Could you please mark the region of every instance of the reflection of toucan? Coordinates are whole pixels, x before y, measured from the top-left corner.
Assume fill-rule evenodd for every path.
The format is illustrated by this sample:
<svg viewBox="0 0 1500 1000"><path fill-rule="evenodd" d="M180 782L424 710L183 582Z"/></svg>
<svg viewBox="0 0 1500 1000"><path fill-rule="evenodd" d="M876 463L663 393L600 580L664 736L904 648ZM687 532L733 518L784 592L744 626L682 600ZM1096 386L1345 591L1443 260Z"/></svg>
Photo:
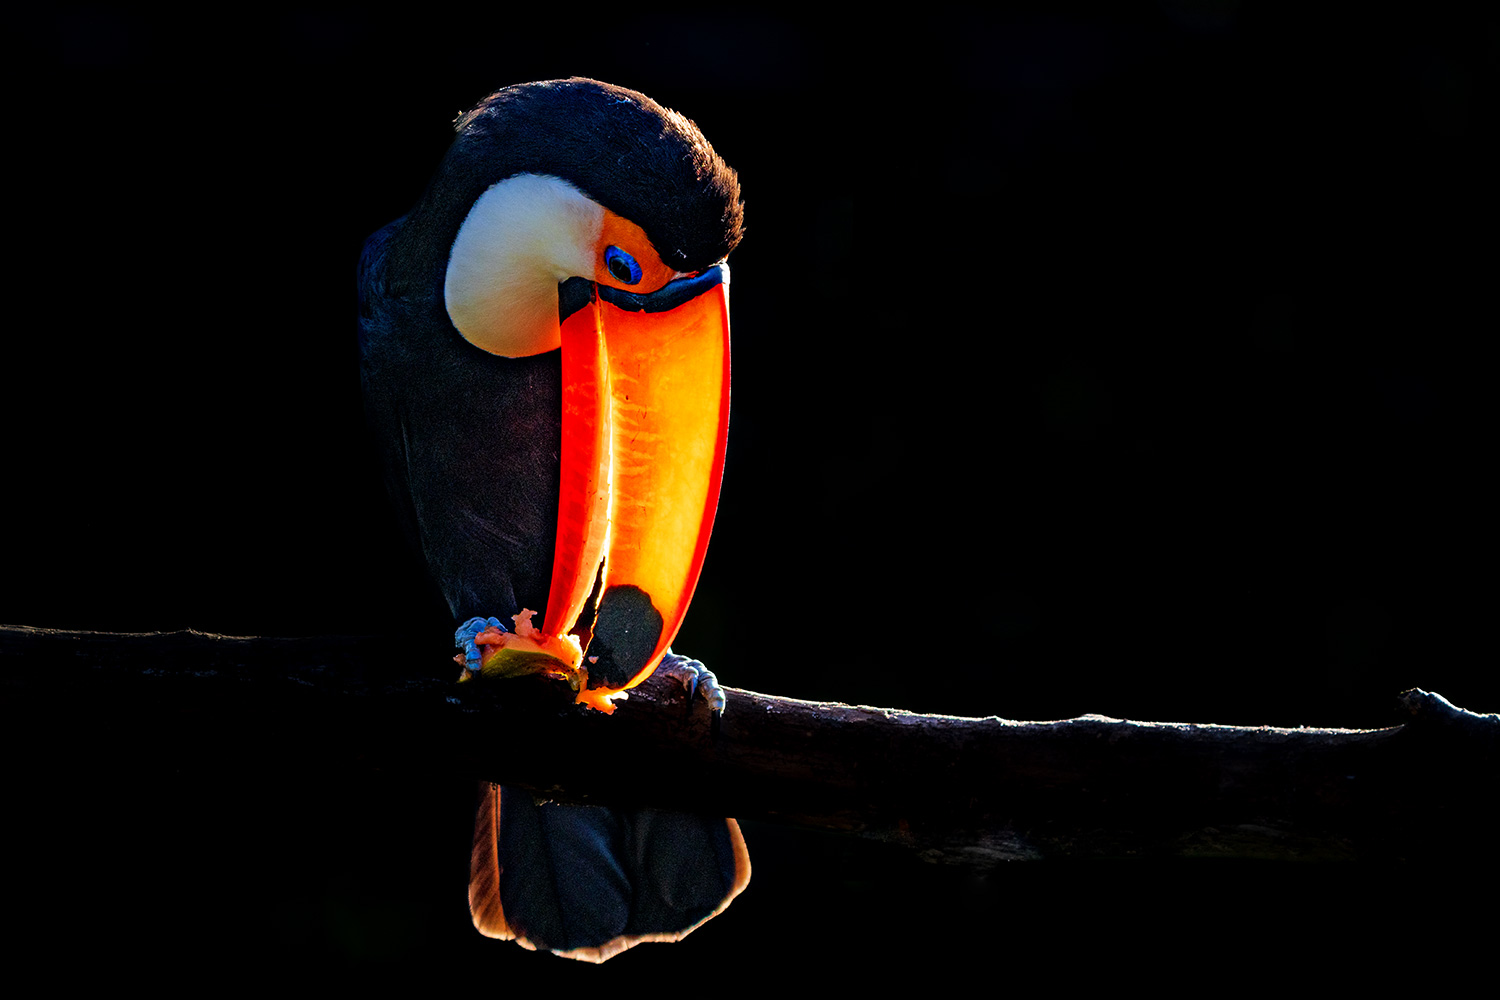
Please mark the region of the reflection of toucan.
<svg viewBox="0 0 1500 1000"><path fill-rule="evenodd" d="M485 676L543 672L569 679L583 703L609 712L612 696L645 678L666 655L696 583L717 501L728 407L727 255L742 235L738 180L690 121L631 90L578 79L503 88L457 122L458 137L414 210L367 241L360 272L360 326L365 400L397 508L458 619L492 615L515 628L470 627L470 660ZM470 892L475 925L486 934L598 962L642 940L676 940L726 905L749 879L748 857L735 822L662 812L536 802L526 793L491 787L484 790L477 819Z"/></svg>

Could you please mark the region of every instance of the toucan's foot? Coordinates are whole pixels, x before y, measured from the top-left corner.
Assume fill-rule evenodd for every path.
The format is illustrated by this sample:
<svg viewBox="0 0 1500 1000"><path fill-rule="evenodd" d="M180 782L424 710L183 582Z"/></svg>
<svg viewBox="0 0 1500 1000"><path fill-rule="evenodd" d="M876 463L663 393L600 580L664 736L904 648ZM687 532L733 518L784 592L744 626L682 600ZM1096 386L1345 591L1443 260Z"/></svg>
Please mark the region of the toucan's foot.
<svg viewBox="0 0 1500 1000"><path fill-rule="evenodd" d="M727 703L727 698L714 673L698 660L674 653L668 648L658 668L669 672L684 684L687 690L687 712L691 714L694 697L700 695L712 710L712 731L717 735L722 715Z"/></svg>
<svg viewBox="0 0 1500 1000"><path fill-rule="evenodd" d="M582 653L577 637L572 635L550 636L533 627L530 621L536 612L523 608L513 619L514 627L508 631L496 617L474 617L465 622L455 631L455 644L464 650L453 658L463 667L460 683L482 676L488 680L526 676L541 673L567 680L576 692L586 676L580 668Z"/></svg>
<svg viewBox="0 0 1500 1000"><path fill-rule="evenodd" d="M464 668L468 675L477 674L481 668L481 651L475 639L478 634L494 627L502 632L507 631L498 618L474 617L463 623L455 632L455 646L464 651Z"/></svg>

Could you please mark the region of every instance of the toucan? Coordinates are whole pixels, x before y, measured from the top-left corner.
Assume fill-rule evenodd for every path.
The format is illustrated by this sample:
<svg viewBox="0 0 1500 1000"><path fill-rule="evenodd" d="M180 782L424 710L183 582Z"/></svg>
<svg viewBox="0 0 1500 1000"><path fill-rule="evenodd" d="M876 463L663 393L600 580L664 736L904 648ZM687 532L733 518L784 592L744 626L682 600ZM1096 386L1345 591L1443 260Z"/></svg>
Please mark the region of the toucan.
<svg viewBox="0 0 1500 1000"><path fill-rule="evenodd" d="M664 661L713 681L701 665L669 651L698 579L717 504L727 430L729 391L728 256L744 234L739 180L689 119L628 88L575 78L505 87L457 119L454 143L412 211L368 238L359 263L359 326L364 400L390 497L457 621L462 679L544 674L570 683L580 704L604 712ZM582 960L603 961L642 941L677 940L723 909L749 882L749 857L735 821L641 808L623 809L542 801L517 788L481 787L471 858L470 909L480 933Z"/></svg>

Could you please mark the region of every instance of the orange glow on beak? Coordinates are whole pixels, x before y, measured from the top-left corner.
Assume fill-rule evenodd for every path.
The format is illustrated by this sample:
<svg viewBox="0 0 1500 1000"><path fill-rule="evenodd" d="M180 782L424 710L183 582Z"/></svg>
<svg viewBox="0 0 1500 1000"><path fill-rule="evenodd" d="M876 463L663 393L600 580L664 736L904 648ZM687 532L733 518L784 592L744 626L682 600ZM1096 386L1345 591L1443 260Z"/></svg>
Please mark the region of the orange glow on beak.
<svg viewBox="0 0 1500 1000"><path fill-rule="evenodd" d="M717 505L727 434L729 397L728 268L721 264L696 277L681 279L650 295L634 295L591 284L591 299L561 323L563 380L562 475L554 569L543 632L557 637L576 629L603 563L603 586L581 666L588 678L579 685L579 701L609 711L608 696L637 685L653 671L679 630L700 574Z"/></svg>

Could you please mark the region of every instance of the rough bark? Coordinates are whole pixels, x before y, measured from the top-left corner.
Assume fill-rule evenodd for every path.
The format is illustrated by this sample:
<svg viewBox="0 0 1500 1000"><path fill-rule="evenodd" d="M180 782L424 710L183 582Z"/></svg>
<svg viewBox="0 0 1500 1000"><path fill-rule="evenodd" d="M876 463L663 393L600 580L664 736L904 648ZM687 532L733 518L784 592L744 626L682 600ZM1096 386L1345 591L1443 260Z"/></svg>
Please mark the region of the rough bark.
<svg viewBox="0 0 1500 1000"><path fill-rule="evenodd" d="M701 700L688 712L679 683L655 676L608 716L575 706L564 683L541 680L456 685L457 670L429 647L384 637L257 638L194 633L122 634L68 632L0 626L0 724L36 737L12 743L34 756L20 766L205 768L219 772L307 765L445 770L527 787L563 799L645 802L850 832L909 845L931 859L978 865L1043 857L1177 856L1306 859L1449 857L1488 854L1500 743L1500 716L1467 713L1434 694L1412 689L1400 697L1406 724L1378 730L1252 728L1117 720L1098 716L1048 722L961 718L781 698L732 689L721 726L714 727Z"/></svg>

